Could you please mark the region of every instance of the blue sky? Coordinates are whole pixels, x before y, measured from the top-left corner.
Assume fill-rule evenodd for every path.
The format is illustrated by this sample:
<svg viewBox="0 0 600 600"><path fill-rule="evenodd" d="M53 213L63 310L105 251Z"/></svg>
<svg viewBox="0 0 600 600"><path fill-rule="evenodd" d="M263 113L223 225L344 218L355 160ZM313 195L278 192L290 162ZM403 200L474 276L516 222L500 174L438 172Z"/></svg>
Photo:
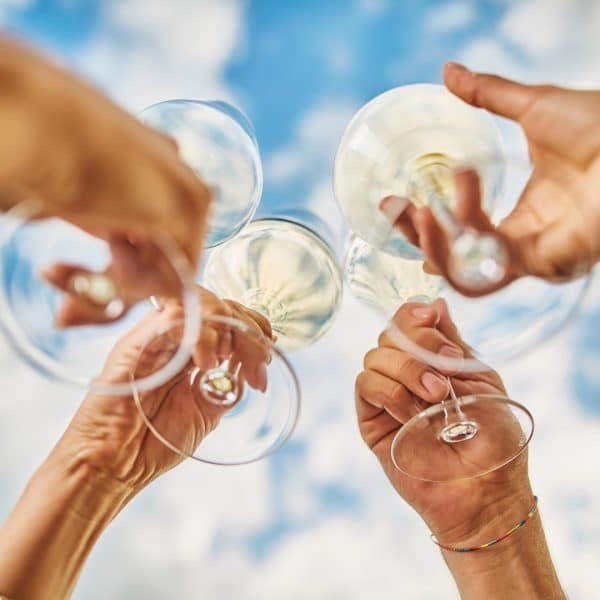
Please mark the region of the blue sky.
<svg viewBox="0 0 600 600"><path fill-rule="evenodd" d="M335 230L344 227L331 192L330 176L335 148L347 121L362 103L390 87L414 82L439 81L441 65L448 59L464 60L472 66L528 80L600 87L600 42L596 31L600 16L597 4L584 0L460 1L324 0L238 2L234 0L127 0L100 1L0 0L0 25L65 62L134 113L152 102L173 97L222 98L243 107L255 125L264 165L266 186L259 214L266 215L285 206L315 211ZM453 586L419 519L395 495L357 435L352 398L353 377L360 367L362 355L374 344L381 323L348 295L334 329L310 351L292 357L303 384L304 404L299 430L290 443L272 459L240 469L215 469L187 463L155 484L119 517L98 546L81 581L75 598L162 598L167 597L349 599L383 600L398 597L389 575L402 582L404 598L451 598ZM538 428L531 452L531 468L555 558L571 598L590 599L600 563L599 465L589 458L600 454L600 346L594 333L600 326L598 285L594 286L581 315L562 335L503 371L509 390L535 412ZM78 400L77 394L32 372L0 341L0 374L16 392L15 404L0 406L5 451L0 459L0 511L7 512L27 476L55 441Z"/></svg>

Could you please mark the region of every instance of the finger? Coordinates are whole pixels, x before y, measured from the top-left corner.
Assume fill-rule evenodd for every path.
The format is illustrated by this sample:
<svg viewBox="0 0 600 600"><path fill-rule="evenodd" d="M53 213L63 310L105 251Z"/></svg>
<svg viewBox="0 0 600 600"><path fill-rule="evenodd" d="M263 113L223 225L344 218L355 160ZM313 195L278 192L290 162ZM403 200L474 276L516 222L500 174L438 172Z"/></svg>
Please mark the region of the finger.
<svg viewBox="0 0 600 600"><path fill-rule="evenodd" d="M231 311L232 317L242 322L244 327L232 329L232 350L241 364L241 373L251 387L266 392L267 380L267 366L271 361L271 348L272 330L268 319L262 315L234 301L228 300L224 302Z"/></svg>
<svg viewBox="0 0 600 600"><path fill-rule="evenodd" d="M263 335L272 340L273 335L271 323L266 316L241 304L231 300L224 301L229 304L233 308L238 311L246 322L249 320L257 325Z"/></svg>
<svg viewBox="0 0 600 600"><path fill-rule="evenodd" d="M376 408L383 409L399 423L404 424L420 411L412 393L405 386L393 379L374 371L367 370L360 373L356 381L356 392L363 401Z"/></svg>
<svg viewBox="0 0 600 600"><path fill-rule="evenodd" d="M456 206L455 213L457 218L463 225L480 231L491 232L496 231L488 216L484 211L482 207L481 182L476 169L472 168L465 168L457 171L454 176L456 192Z"/></svg>
<svg viewBox="0 0 600 600"><path fill-rule="evenodd" d="M492 293L508 285L515 277L511 258L507 261L509 266L501 279L483 286L474 286L457 280L456 269L450 269L451 258L450 241L447 233L437 221L428 207L424 207L419 209L415 217L415 224L419 237L419 245L428 264L426 272L431 272L443 276L449 284L466 297L476 297ZM465 219L481 226L485 229L494 229L491 223L486 224L483 217L473 215ZM507 241L506 237L497 233L493 233L510 257L513 253L512 247Z"/></svg>
<svg viewBox="0 0 600 600"><path fill-rule="evenodd" d="M395 314L392 323L392 327L398 330L420 349L448 359L448 365L441 369L438 365L438 371L444 375L453 374L460 371L465 354L463 346L447 336L439 325L440 320L445 311L446 318L451 323L448 316L446 303L442 300L437 300L431 304L405 303ZM405 346L399 346L398 337L394 335L392 330L386 330L380 336L378 342L380 346L403 350L411 354L411 349Z"/></svg>
<svg viewBox="0 0 600 600"><path fill-rule="evenodd" d="M449 390L446 379L440 374L403 351L387 347L381 347L370 351L366 355L364 361L364 370L373 370L402 384L419 397L431 403L438 402L446 398Z"/></svg>
<svg viewBox="0 0 600 600"><path fill-rule="evenodd" d="M198 341L192 355L193 362L203 371L216 367L218 364L218 351L220 340L219 332L213 323L203 323Z"/></svg>
<svg viewBox="0 0 600 600"><path fill-rule="evenodd" d="M113 280L107 273L97 273L76 265L64 263L55 263L41 272L41 278L68 295L58 308L54 324L59 328L89 324L98 324L111 322L119 318L127 308L125 304L118 296L117 290Z"/></svg>
<svg viewBox="0 0 600 600"><path fill-rule="evenodd" d="M112 260L109 270L119 282L123 295L133 301L153 295L175 296L181 294L181 281L171 262L162 249L151 240L139 235L130 234L126 237L119 235L110 235L109 244Z"/></svg>
<svg viewBox="0 0 600 600"><path fill-rule="evenodd" d="M445 300L441 298L437 298L432 304L438 312L439 318L436 326L440 333L453 344L461 348L463 351L465 357L474 357L473 349L463 340L459 331L451 317L448 306Z"/></svg>
<svg viewBox="0 0 600 600"><path fill-rule="evenodd" d="M220 333L218 342L217 347L217 355L220 362L226 359L232 354L233 350L233 333L229 327L225 327Z"/></svg>
<svg viewBox="0 0 600 600"><path fill-rule="evenodd" d="M472 72L462 65L450 62L444 65L443 72L444 83L451 92L472 106L486 109L498 115L517 121L521 118L537 97L537 87L525 85L494 75L476 73Z"/></svg>
<svg viewBox="0 0 600 600"><path fill-rule="evenodd" d="M86 299L90 302L99 306L104 306L113 299L117 297L116 285L111 278L100 272L95 272L78 265L66 263L54 263L40 272L41 277L56 288L68 294L72 294Z"/></svg>
<svg viewBox="0 0 600 600"><path fill-rule="evenodd" d="M414 227L413 218L417 208L408 198L396 196L387 196L380 202L379 209L393 226L398 229L411 244L418 245L418 235Z"/></svg>
<svg viewBox="0 0 600 600"><path fill-rule="evenodd" d="M58 308L55 318L55 326L60 329L64 328L88 325L97 325L109 323L118 319L124 313L123 304L120 300L116 300L108 304L106 307L93 304L79 297L71 295L65 298Z"/></svg>
<svg viewBox="0 0 600 600"><path fill-rule="evenodd" d="M424 272L428 274L436 275L441 276L442 272L434 265L428 261L424 261L422 267Z"/></svg>
<svg viewBox="0 0 600 600"><path fill-rule="evenodd" d="M250 386L261 391L265 392L267 387L267 365L270 361L270 349L264 336L259 337L251 333L242 333L234 331L234 350L236 358L241 364L241 373Z"/></svg>
<svg viewBox="0 0 600 600"><path fill-rule="evenodd" d="M417 210L413 219L418 236L418 243L428 264L438 273L447 278L447 264L450 248L447 234L435 218L429 207L422 207Z"/></svg>

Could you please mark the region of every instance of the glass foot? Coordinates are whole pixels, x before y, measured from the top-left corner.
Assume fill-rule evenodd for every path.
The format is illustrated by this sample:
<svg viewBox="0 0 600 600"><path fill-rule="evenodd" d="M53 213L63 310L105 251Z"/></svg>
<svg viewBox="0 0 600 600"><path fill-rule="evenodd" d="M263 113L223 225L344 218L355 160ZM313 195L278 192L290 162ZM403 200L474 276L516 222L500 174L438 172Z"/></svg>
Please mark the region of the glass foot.
<svg viewBox="0 0 600 600"><path fill-rule="evenodd" d="M450 482L478 477L496 470L512 462L522 454L533 435L534 423L531 413L523 406L505 397L498 395L471 395L458 398L451 408L450 401L433 405L415 416L400 428L391 445L391 457L396 468L404 474L415 479L433 482ZM452 409L463 416L458 421L448 422L449 413Z"/></svg>

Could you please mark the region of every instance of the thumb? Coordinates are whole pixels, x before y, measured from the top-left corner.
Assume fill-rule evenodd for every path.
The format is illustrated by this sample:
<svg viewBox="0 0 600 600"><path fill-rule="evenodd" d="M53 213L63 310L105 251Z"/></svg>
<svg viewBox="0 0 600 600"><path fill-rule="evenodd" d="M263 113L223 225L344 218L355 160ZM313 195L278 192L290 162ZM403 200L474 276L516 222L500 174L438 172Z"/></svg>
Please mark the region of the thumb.
<svg viewBox="0 0 600 600"><path fill-rule="evenodd" d="M526 85L497 76L472 72L462 65L448 61L443 68L443 74L444 82L449 91L464 101L473 106L486 109L495 114L518 121L535 99L539 88L536 86Z"/></svg>

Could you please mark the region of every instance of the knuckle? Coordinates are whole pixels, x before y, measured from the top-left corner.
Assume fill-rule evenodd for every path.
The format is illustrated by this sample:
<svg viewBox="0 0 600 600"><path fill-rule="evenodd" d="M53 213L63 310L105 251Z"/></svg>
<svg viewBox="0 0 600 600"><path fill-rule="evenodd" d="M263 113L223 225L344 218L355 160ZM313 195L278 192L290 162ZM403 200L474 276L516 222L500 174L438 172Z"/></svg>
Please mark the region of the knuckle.
<svg viewBox="0 0 600 600"><path fill-rule="evenodd" d="M410 355L405 355L403 361L398 365L397 374L399 383L404 384L414 379L418 379L420 375L425 368L425 365Z"/></svg>
<svg viewBox="0 0 600 600"><path fill-rule="evenodd" d="M399 382L394 382L388 391L389 399L391 403L397 403L404 398L405 387Z"/></svg>
<svg viewBox="0 0 600 600"><path fill-rule="evenodd" d="M396 324L400 324L404 320L407 318L410 313L410 310L417 304L413 302L405 302L399 307L392 318L392 322Z"/></svg>
<svg viewBox="0 0 600 600"><path fill-rule="evenodd" d="M377 356L378 352L378 348L373 348L368 351L365 355L363 359L363 369L368 370L370 365L372 365Z"/></svg>
<svg viewBox="0 0 600 600"><path fill-rule="evenodd" d="M415 332L414 340L417 345L431 351L437 351L445 344L442 336L437 330L429 328L430 329L420 329Z"/></svg>

